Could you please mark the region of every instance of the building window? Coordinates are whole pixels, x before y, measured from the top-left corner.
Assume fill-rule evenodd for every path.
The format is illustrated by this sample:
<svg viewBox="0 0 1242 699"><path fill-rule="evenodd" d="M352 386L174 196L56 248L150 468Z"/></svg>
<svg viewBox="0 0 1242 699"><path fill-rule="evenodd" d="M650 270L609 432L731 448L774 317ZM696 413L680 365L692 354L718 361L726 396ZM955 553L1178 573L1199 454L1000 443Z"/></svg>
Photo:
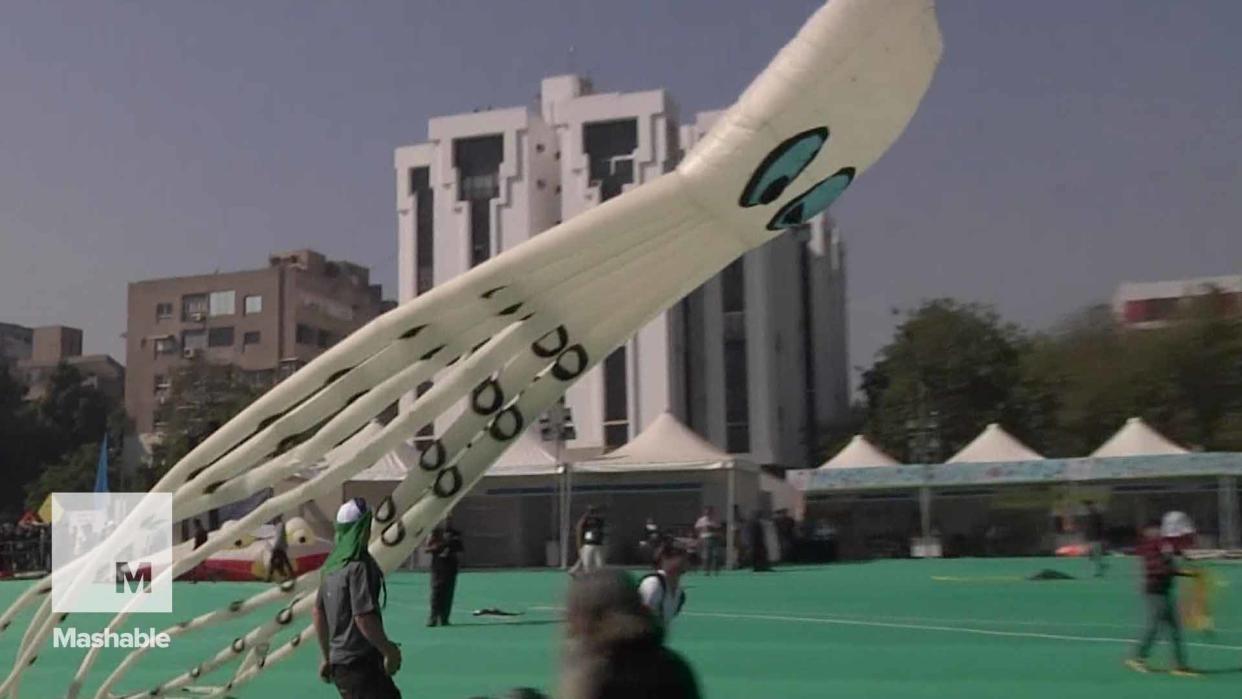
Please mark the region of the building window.
<svg viewBox="0 0 1242 699"><path fill-rule="evenodd" d="M319 330L317 334L317 343L320 348L327 348L332 346L335 342L335 338L331 332L324 330Z"/></svg>
<svg viewBox="0 0 1242 699"><path fill-rule="evenodd" d="M212 292L209 297L209 315L213 317L231 315L235 314L236 310L236 293L232 290Z"/></svg>
<svg viewBox="0 0 1242 699"><path fill-rule="evenodd" d="M259 345L261 341L261 331L252 331L243 333L243 346Z"/></svg>
<svg viewBox="0 0 1242 699"><path fill-rule="evenodd" d="M599 187L601 201L606 201L622 193L624 185L634 183L633 154L638 145L638 119L627 119L586 124L583 128L583 147L588 159L589 180L593 186Z"/></svg>
<svg viewBox="0 0 1242 699"><path fill-rule="evenodd" d="M208 310L208 297L205 293L182 296L182 320L200 322L207 317Z"/></svg>
<svg viewBox="0 0 1242 699"><path fill-rule="evenodd" d="M491 212L490 200L479 199L470 201L469 205L470 235L471 248L470 253L470 261L471 267L476 266L489 259L491 252L490 222Z"/></svg>
<svg viewBox="0 0 1242 699"><path fill-rule="evenodd" d="M749 385L747 355L747 339L745 327L745 278L743 260L738 259L725 268L721 275L724 318L724 349L726 436L726 449L732 453L745 453L750 451L749 413Z"/></svg>
<svg viewBox="0 0 1242 699"><path fill-rule="evenodd" d="M170 389L171 385L166 375L160 374L156 374L154 377L153 387L154 385L154 394L159 395Z"/></svg>
<svg viewBox="0 0 1242 699"><path fill-rule="evenodd" d="M157 303L156 310L156 320L169 320L173 318L173 304L165 302L166 303Z"/></svg>
<svg viewBox="0 0 1242 699"><path fill-rule="evenodd" d="M207 345L207 334L205 330L187 330L182 332L182 346L184 350L191 351L200 351L205 349Z"/></svg>
<svg viewBox="0 0 1242 699"><path fill-rule="evenodd" d="M303 345L314 345L316 342L316 333L314 329L304 324L297 324L295 331L295 343Z"/></svg>
<svg viewBox="0 0 1242 699"><path fill-rule="evenodd" d="M234 343L234 327L217 327L211 328L208 332L208 347L232 347Z"/></svg>
<svg viewBox="0 0 1242 699"><path fill-rule="evenodd" d="M416 209L415 226L415 237L416 295L430 290L434 284L434 191L430 184L429 167L412 168L410 172L411 184L411 193L415 200Z"/></svg>
<svg viewBox="0 0 1242 699"><path fill-rule="evenodd" d="M503 160L504 136L497 134L455 140L453 144L453 163L458 172L458 201L469 202L470 244L470 258L472 267L491 257L491 201L499 196L499 168Z"/></svg>
<svg viewBox="0 0 1242 699"><path fill-rule="evenodd" d="M611 448L619 447L627 442L629 438L628 407L627 358L626 347L623 345L610 354L604 361L604 436L605 446Z"/></svg>
<svg viewBox="0 0 1242 699"><path fill-rule="evenodd" d="M174 354L178 351L178 345L176 339L172 337L162 337L154 339L154 348L156 356L162 356Z"/></svg>
<svg viewBox="0 0 1242 699"><path fill-rule="evenodd" d="M260 295L249 295L244 297L244 315L253 315L260 314L263 309L263 297Z"/></svg>

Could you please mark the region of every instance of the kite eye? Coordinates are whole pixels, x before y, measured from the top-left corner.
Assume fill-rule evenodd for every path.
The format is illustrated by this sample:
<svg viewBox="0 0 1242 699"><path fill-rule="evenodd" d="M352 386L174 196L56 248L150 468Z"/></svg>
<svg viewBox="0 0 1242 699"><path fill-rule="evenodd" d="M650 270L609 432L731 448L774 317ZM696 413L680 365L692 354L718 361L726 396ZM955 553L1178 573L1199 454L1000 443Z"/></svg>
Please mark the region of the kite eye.
<svg viewBox="0 0 1242 699"><path fill-rule="evenodd" d="M782 143L769 153L750 178L739 200L739 205L744 208L769 204L777 200L789 185L816 156L829 137L828 127L820 127L796 135Z"/></svg>
<svg viewBox="0 0 1242 699"><path fill-rule="evenodd" d="M841 169L831 176L817 184L808 191L783 206L766 226L770 230L780 230L804 224L827 209L851 183L855 175L855 168L847 167Z"/></svg>

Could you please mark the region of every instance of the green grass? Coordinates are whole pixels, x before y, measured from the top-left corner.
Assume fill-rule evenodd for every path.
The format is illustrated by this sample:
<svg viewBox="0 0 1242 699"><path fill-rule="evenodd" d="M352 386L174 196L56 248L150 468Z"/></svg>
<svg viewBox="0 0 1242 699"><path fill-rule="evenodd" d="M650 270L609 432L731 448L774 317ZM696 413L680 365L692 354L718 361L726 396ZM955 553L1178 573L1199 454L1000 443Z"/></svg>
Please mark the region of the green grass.
<svg viewBox="0 0 1242 699"><path fill-rule="evenodd" d="M1129 672L1121 664L1137 632L1141 612L1135 560L1116 559L1106 579L1091 579L1086 561L1014 560L898 561L785 569L762 575L736 571L717 578L689 577L687 610L673 628L670 643L693 663L707 696L719 699L880 697L1029 698L1168 697L1235 697L1242 679L1242 566L1215 564L1230 585L1218 594L1216 636L1188 633L1191 662L1208 673L1194 680ZM407 657L398 682L407 698L462 699L524 685L553 689L560 631L555 610L564 591L565 577L554 572L465 572L459 580L454 627L425 629L427 581L423 574L403 573L391 576L385 622ZM172 649L153 652L123 686L136 692L188 667L229 642L242 627L233 624L191 639L174 639ZM315 678L317 651L305 647L292 660L268 669L257 681L234 693L238 697L333 697L335 693ZM141 617L140 624L161 627L263 589L257 584L178 585L175 595L177 618ZM81 653L47 648L22 685L22 697L49 699L59 696ZM525 616L509 621L471 618L470 611L480 606L525 611ZM1030 582L1024 577L1048 566L1084 577L1068 581ZM0 637L0 657L12 658L25 619ZM107 652L92 676L98 682L122 651ZM0 584L0 600L7 604L21 590L21 583ZM1153 665L1168 666L1167 647L1161 644L1153 655ZM100 624L76 615L69 622L83 630Z"/></svg>

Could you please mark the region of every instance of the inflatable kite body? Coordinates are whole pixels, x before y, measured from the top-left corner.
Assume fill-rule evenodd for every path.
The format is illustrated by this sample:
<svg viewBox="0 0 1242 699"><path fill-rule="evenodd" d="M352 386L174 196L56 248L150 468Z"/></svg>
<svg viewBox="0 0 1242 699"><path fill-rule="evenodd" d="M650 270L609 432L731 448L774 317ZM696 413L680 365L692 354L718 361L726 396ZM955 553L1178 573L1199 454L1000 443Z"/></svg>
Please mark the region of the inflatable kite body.
<svg viewBox="0 0 1242 699"><path fill-rule="evenodd" d="M386 571L409 557L427 533L480 478L499 454L580 377L651 319L747 251L818 216L895 141L910 120L929 85L942 48L932 0L832 0L815 14L674 171L575 217L378 317L278 385L209 437L171 469L153 490L172 493L177 520L249 497L326 456L329 465L305 482L270 499L176 562L168 575L182 575L218 555L235 533L251 529L306 500L332 492L434 419L467 407L420 456L419 463L389 497L377 504L371 553ZM131 652L98 687L84 687L98 652L90 651L66 688L66 697L167 696L192 686L210 696L223 696L290 654L314 635L309 623L319 579L313 572L166 630L184 647L198 630L232 618L256 616L255 628L191 666L171 669L169 678L155 687L114 689L146 651ZM21 610L36 607L0 696L16 696L21 675L63 620L51 612L46 578L22 595L0 619L0 628L8 628ZM383 427L370 420L427 381L434 382L407 410ZM122 628L127 614L114 617L110 629ZM96 555L115 553L106 541ZM210 687L201 687L211 674L219 679Z"/></svg>
<svg viewBox="0 0 1242 699"><path fill-rule="evenodd" d="M255 536L233 535L225 546L176 578L187 581L284 581L284 576L272 574L271 561L277 535L273 526L268 525L259 529ZM287 554L295 574L299 575L319 569L331 550L334 542L317 536L301 518L295 518L284 524L286 528ZM173 560L179 561L192 555L195 542L189 541L174 548ZM220 536L232 528L226 523L214 536Z"/></svg>

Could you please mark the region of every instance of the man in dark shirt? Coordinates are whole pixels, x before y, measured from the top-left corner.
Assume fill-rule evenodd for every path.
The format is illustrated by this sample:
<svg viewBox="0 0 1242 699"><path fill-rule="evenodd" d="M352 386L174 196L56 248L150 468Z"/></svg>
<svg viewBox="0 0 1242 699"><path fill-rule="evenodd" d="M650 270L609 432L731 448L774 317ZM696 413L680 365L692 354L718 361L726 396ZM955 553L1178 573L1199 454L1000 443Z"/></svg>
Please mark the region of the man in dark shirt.
<svg viewBox="0 0 1242 699"><path fill-rule="evenodd" d="M1136 552L1143 566L1143 585L1146 610L1146 626L1133 657L1126 661L1127 665L1139 672L1148 672L1147 659L1154 641L1162 628L1167 628L1177 665L1170 673L1181 676L1194 676L1187 664L1174 592L1174 577L1188 575L1178 567L1176 559L1188 537L1193 535L1193 530L1187 532L1184 527L1170 527L1167 515L1165 523L1151 522L1144 528L1141 541Z"/></svg>
<svg viewBox="0 0 1242 699"><path fill-rule="evenodd" d="M384 588L383 573L367 549L370 537L371 514L362 498L356 498L343 504L338 512L336 527L336 545L321 569L321 583L313 615L321 652L320 677L334 683L343 699L400 699L401 695L391 677L401 668L401 649L386 636L382 619L381 592Z"/></svg>
<svg viewBox="0 0 1242 699"><path fill-rule="evenodd" d="M1091 558L1095 566L1095 577L1101 577L1105 574L1107 566L1105 561L1106 549L1103 515L1093 501L1086 501L1086 510L1085 527Z"/></svg>
<svg viewBox="0 0 1242 699"><path fill-rule="evenodd" d="M427 549L431 556L431 585L430 614L427 625L431 627L448 625L452 608L456 579L459 569L459 555L464 549L460 532L453 528L450 519L446 519L443 525L434 529L427 543Z"/></svg>
<svg viewBox="0 0 1242 699"><path fill-rule="evenodd" d="M268 572L268 582L272 581L278 574L282 580L292 579L297 576L288 555L288 537L283 516L278 516L273 522L275 532Z"/></svg>

